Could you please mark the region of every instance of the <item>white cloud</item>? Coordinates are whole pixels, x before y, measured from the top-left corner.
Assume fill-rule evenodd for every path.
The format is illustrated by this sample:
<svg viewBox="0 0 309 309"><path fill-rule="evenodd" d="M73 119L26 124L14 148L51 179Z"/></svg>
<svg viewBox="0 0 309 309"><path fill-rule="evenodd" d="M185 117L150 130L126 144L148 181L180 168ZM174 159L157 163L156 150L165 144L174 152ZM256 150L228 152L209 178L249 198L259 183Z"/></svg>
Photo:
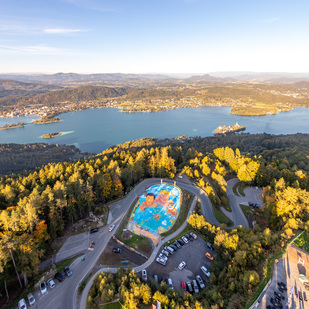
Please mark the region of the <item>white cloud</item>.
<svg viewBox="0 0 309 309"><path fill-rule="evenodd" d="M85 30L78 29L62 28L47 28L49 29L44 29L44 33L51 34L69 34L81 32L85 32Z"/></svg>
<svg viewBox="0 0 309 309"><path fill-rule="evenodd" d="M0 54L30 54L51 55L60 54L61 54L65 51L62 49L51 47L44 45L36 45L20 46L16 46L0 45Z"/></svg>

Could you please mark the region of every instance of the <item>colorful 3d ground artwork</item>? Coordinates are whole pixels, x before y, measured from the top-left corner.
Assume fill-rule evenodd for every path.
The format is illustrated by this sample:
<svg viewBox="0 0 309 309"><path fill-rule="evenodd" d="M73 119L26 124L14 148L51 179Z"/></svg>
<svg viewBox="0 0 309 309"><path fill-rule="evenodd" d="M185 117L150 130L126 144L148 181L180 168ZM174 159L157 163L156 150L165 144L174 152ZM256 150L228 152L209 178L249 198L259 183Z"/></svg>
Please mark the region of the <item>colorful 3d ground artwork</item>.
<svg viewBox="0 0 309 309"><path fill-rule="evenodd" d="M153 242L155 246L159 240L161 234L169 230L173 225L178 215L180 207L180 202L181 194L178 188L169 184L162 184L149 187L145 193L140 197L139 202L132 213L128 225L128 230L138 235L141 235L150 238Z"/></svg>

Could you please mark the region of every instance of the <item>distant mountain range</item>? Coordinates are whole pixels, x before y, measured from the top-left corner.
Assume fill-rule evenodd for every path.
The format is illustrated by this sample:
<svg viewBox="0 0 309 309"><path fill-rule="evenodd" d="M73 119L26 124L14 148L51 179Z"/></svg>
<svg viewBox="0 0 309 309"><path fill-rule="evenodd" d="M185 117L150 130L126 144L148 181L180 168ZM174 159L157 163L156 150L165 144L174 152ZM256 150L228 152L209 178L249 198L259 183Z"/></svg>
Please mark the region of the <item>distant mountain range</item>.
<svg viewBox="0 0 309 309"><path fill-rule="evenodd" d="M138 86L166 83L229 83L246 82L271 83L275 84L280 83L293 83L299 81L309 81L309 73L278 73L274 72L269 73L261 72L232 72L214 72L202 75L194 74L191 76L188 74L125 74L121 73L91 74L64 73L48 74L0 74L0 79L10 80L43 84L49 84L65 86L90 85L99 85Z"/></svg>

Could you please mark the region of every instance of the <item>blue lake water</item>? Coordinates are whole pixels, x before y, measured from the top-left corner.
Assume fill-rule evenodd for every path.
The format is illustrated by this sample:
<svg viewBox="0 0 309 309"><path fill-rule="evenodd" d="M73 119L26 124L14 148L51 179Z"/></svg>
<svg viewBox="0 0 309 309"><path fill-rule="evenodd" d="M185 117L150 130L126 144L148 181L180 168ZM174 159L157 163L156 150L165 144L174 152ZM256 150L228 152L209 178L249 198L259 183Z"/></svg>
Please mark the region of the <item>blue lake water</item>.
<svg viewBox="0 0 309 309"><path fill-rule="evenodd" d="M36 143L41 142L59 144L73 144L83 151L98 153L111 146L144 137L166 138L183 135L190 136L213 136L213 132L219 125L232 125L238 123L246 126L246 132L253 133L285 134L300 133L309 133L309 109L304 107L298 107L288 112L282 112L276 115L258 116L244 116L230 115L230 107L202 107L200 108L187 108L151 113L123 113L119 110L111 108L103 109L91 109L63 114L59 116L61 122L48 124L34 125L31 120L39 118L34 116L10 118L0 118L0 126L10 123L24 122L29 124L20 128L0 130L0 143ZM50 132L61 132L63 135L48 140L39 137Z"/></svg>

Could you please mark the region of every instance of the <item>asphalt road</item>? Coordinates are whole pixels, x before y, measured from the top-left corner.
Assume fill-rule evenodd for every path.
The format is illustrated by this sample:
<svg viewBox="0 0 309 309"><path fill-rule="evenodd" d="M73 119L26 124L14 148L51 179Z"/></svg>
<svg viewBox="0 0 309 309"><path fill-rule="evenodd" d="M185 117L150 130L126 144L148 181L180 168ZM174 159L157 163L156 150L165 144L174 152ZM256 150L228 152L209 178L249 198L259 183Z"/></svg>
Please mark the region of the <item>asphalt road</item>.
<svg viewBox="0 0 309 309"><path fill-rule="evenodd" d="M234 219L234 224L232 228L236 227L240 225L244 228L249 228L249 225L247 220L241 209L237 200L237 198L233 192L233 188L236 183L240 182L238 178L230 179L227 183L227 195L229 199L230 206L232 210Z"/></svg>
<svg viewBox="0 0 309 309"><path fill-rule="evenodd" d="M157 183L160 183L161 179L152 178L144 180L133 189L125 198L115 202L110 205L110 216L108 221L108 225L103 228L96 234L89 235L89 243L95 240L95 250L87 252L84 257L85 261L81 261L81 257L75 260L70 267L74 274L60 283L56 280L56 287L52 290L48 290L48 293L44 295L35 295L37 303L35 308L43 309L47 309L51 308L56 309L74 309L78 308L77 299L78 287L95 265L99 257L106 247L111 237L116 231L125 215L136 198L142 195L145 189L145 185L150 186ZM210 201L205 192L197 187L177 181L176 185L196 195L200 200L202 213L210 223L220 225L218 221L215 219ZM236 224L247 227L244 216L239 208L232 204L232 208L235 213ZM108 229L111 224L115 224L116 228L112 232L108 232ZM154 254L146 263L147 265L154 260L157 250L155 250ZM144 264L135 269L138 271L144 268ZM174 183L172 180L165 180L163 182ZM163 244L159 243L158 248ZM229 194L229 199L233 196Z"/></svg>

